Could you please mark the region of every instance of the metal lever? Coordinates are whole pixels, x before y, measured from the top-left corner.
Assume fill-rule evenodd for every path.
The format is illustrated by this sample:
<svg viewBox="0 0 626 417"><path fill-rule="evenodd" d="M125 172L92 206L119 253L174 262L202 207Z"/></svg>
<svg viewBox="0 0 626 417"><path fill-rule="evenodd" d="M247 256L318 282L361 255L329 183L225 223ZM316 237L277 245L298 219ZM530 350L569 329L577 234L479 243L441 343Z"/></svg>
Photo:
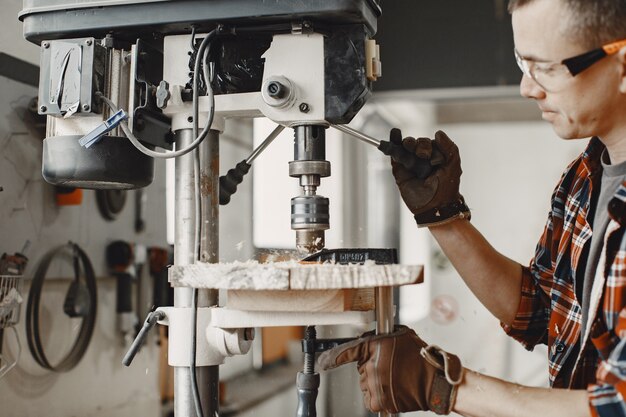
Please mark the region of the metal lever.
<svg viewBox="0 0 626 417"><path fill-rule="evenodd" d="M347 134L376 147L384 154L391 157L394 161L401 164L407 169L413 172L418 178L423 179L427 178L434 169L434 167L445 162L445 158L438 149L434 148L432 156L429 160L419 158L415 155L410 153L400 146L387 141L377 139L344 125L331 125L336 129Z"/></svg>
<svg viewBox="0 0 626 417"><path fill-rule="evenodd" d="M166 316L164 312L158 310L149 313L142 327L135 338L130 347L128 351L123 358L122 363L125 366L130 366L135 356L139 350L143 343L149 331L156 325L159 320L163 320Z"/></svg>
<svg viewBox="0 0 626 417"><path fill-rule="evenodd" d="M262 153L280 133L284 130L284 126L278 125L258 147L254 149L250 156L246 159L238 163L234 168L229 170L226 175L220 176L219 181L219 204L224 205L228 204L232 195L236 192L238 185L242 182L245 175L249 172L252 163L260 153Z"/></svg>

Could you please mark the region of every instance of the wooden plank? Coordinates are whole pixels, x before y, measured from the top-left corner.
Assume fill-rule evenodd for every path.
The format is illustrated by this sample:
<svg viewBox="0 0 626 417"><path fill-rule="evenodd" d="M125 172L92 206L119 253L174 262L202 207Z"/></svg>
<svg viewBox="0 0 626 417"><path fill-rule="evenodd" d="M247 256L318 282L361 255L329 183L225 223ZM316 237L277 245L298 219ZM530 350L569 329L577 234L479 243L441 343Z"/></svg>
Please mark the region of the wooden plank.
<svg viewBox="0 0 626 417"><path fill-rule="evenodd" d="M357 288L373 288L379 286L393 286L413 284L423 282L423 267L419 265L377 265L370 261L362 265L316 264L300 264L296 262L282 262L262 264L253 261L212 264L204 263L182 266L172 266L169 270L169 279L173 286L201 288L264 290L311 290Z"/></svg>
<svg viewBox="0 0 626 417"><path fill-rule="evenodd" d="M310 311L340 312L349 311L369 311L375 308L374 288L360 289L318 290L258 291L252 290L228 290L227 299L226 305L228 308L248 311L291 311L295 312Z"/></svg>
<svg viewBox="0 0 626 417"><path fill-rule="evenodd" d="M383 265L377 265L372 263L361 265L339 265L335 264L303 265L297 268L290 269L290 289L312 289L371 288L382 286L393 286L413 284L423 281L423 267L415 265L401 265L397 264Z"/></svg>

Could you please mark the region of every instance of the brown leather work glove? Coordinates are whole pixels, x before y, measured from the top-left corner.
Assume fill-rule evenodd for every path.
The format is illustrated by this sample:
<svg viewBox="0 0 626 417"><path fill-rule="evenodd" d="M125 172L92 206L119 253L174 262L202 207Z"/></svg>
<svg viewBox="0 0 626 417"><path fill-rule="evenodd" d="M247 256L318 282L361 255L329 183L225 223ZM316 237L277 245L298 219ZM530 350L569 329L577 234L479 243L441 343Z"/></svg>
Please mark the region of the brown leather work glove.
<svg viewBox="0 0 626 417"><path fill-rule="evenodd" d="M443 131L436 131L434 141L424 137L416 139L409 137L402 139L401 130L393 128L390 133L390 142L403 147L407 152L414 153L418 158L430 160L433 170L427 178L421 179L402 165L392 160L392 171L404 202L414 215L416 221L419 227L427 227L441 225L460 218L470 218L470 211L459 191L460 179L462 173L458 148Z"/></svg>
<svg viewBox="0 0 626 417"><path fill-rule="evenodd" d="M364 394L365 407L374 412L385 411L391 413L430 410L438 414L450 414L455 401L457 388L463 378L463 368L458 357L448 353L433 345L429 346L417 336L413 330L404 326L397 326L394 333L382 335L367 334L354 341L346 343L321 354L318 359L318 369L325 370L334 368L343 364L356 361L360 379L360 387Z"/></svg>

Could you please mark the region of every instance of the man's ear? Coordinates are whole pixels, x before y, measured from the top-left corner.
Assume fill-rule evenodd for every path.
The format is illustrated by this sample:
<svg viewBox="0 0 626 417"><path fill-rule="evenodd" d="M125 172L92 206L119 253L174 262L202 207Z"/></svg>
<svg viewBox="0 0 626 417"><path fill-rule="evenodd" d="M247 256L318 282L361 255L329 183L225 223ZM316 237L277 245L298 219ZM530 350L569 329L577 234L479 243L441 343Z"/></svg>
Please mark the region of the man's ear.
<svg viewBox="0 0 626 417"><path fill-rule="evenodd" d="M620 67L619 73L620 77L620 92L626 95L626 47L622 47L616 54Z"/></svg>

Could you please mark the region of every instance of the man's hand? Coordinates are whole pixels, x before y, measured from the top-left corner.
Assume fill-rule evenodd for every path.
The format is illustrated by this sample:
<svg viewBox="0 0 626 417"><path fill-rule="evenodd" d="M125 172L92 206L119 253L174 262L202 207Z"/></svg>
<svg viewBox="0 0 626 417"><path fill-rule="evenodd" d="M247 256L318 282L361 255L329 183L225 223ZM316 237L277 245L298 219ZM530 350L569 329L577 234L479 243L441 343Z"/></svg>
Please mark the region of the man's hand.
<svg viewBox="0 0 626 417"><path fill-rule="evenodd" d="M460 178L462 173L458 148L443 131L437 131L434 140L423 138L415 139L411 137L403 138L400 130L393 128L390 133L390 142L403 148L407 152L414 154L421 159L430 160L434 169L430 175L424 179L419 178L411 171L407 169L401 164L391 160L392 171L404 202L414 215L418 226L435 226L447 223L459 218L470 218L470 212L459 192ZM441 159L442 155L444 160L439 166L435 159Z"/></svg>
<svg viewBox="0 0 626 417"><path fill-rule="evenodd" d="M460 360L454 355L448 353L435 346L429 346L417 336L413 330L403 326L397 326L394 333L382 335L366 334L356 340L339 346L321 354L318 359L318 368L324 370L331 369L343 364L356 361L360 378L360 387L364 394L365 407L374 412L384 411L393 413L424 410L431 410L438 414L449 414L454 404L457 388L463 378L463 370Z"/></svg>

